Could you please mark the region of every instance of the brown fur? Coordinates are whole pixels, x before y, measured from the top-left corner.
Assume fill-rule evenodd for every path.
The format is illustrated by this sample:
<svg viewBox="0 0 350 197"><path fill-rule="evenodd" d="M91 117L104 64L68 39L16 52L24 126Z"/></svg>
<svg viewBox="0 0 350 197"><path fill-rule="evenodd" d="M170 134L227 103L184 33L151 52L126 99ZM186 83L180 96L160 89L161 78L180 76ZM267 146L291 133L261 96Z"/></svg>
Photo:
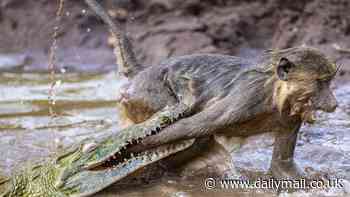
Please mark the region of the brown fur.
<svg viewBox="0 0 350 197"><path fill-rule="evenodd" d="M245 60L237 57L211 54L192 55L168 59L157 66L143 67L136 63L132 49L125 34L118 30L106 12L93 0L86 0L90 6L109 26L113 34L117 37L115 45L121 69L124 76L129 78L128 84L121 90L119 106L122 116L129 122L137 123L143 121L153 114L169 105L183 103L189 106L191 110L190 115L161 130L161 132L143 139L141 143L131 147L129 151L144 150L148 148L175 141L193 138L203 139L221 133L230 136L238 136L243 137L265 132L276 131L276 137L271 165L272 174L278 178L295 178L300 176L300 172L293 161L295 144L300 127L303 122L314 123L313 113L317 110L322 110L328 112L334 111L337 106L336 100L330 89L330 83L336 73L336 66L323 54L316 49L303 46L282 50L273 50L264 54L256 61Z"/></svg>

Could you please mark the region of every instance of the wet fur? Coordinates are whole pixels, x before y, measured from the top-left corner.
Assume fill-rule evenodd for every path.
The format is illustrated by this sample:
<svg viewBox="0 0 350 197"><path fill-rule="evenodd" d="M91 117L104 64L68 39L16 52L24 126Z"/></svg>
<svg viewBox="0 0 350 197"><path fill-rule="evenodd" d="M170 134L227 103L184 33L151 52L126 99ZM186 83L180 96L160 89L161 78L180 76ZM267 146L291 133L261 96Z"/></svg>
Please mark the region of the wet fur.
<svg viewBox="0 0 350 197"><path fill-rule="evenodd" d="M228 136L245 137L265 132L276 132L276 142L271 169L276 177L296 177L300 175L293 161L294 150L297 133L303 121L309 119L310 113L317 108L330 112L335 110L336 102L329 89L329 84L335 73L334 64L315 49L304 47L289 49L289 53L265 53L258 61L252 62L236 57L210 54L192 55L169 59L158 66L154 66L146 69L132 79L127 90L130 103L140 102L130 108L129 113L138 107L144 108L146 106L155 111L160 109L167 105L173 105L177 103L184 103L190 106L194 115L164 129L161 133L144 140L138 148L142 149L182 139L197 138L222 133ZM280 59L285 57L293 59L295 64L294 70L290 72L288 81L280 80L276 72ZM308 59L308 53L315 54L317 66ZM331 99L321 105L317 100L327 97ZM321 88L322 80L328 85ZM143 118L147 119L150 114L144 114Z"/></svg>
<svg viewBox="0 0 350 197"><path fill-rule="evenodd" d="M190 55L181 57L172 58L163 62L159 65L144 67L136 63L134 54L125 34L118 29L105 12L94 0L86 0L92 9L108 24L115 39L116 53L122 76L128 77L128 81L121 90L118 98L121 115L130 124L138 123L147 119L154 113L169 105L184 103L191 108L191 115L182 119L162 130L159 134L143 139L141 143L135 146L133 150L144 149L179 140L208 137L220 133L230 136L244 137L265 132L276 132L276 137L271 165L271 173L278 178L297 178L300 174L293 160L297 134L303 121L310 119L310 112L317 110L331 112L335 110L337 104L334 96L329 88L330 81L334 78L337 69L334 63L316 49L302 46L283 50L273 50L264 54L256 61L251 61L232 56L209 54ZM287 60L289 66L283 66Z"/></svg>

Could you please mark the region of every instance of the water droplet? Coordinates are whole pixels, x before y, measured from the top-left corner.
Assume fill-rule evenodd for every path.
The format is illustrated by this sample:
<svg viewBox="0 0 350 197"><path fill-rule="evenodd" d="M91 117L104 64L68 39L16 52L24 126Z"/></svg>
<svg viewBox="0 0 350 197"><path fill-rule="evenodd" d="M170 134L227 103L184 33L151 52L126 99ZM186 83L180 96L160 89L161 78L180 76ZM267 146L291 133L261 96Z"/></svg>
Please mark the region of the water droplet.
<svg viewBox="0 0 350 197"><path fill-rule="evenodd" d="M55 82L55 86L59 87L60 85L61 87L62 82L63 81L59 80Z"/></svg>
<svg viewBox="0 0 350 197"><path fill-rule="evenodd" d="M55 138L54 141L56 144L59 144L61 140L59 138Z"/></svg>
<svg viewBox="0 0 350 197"><path fill-rule="evenodd" d="M177 192L171 195L173 197L188 197L189 196L188 193L187 193L183 191L178 191L180 192Z"/></svg>
<svg viewBox="0 0 350 197"><path fill-rule="evenodd" d="M87 11L84 9L82 11L83 14L86 14Z"/></svg>

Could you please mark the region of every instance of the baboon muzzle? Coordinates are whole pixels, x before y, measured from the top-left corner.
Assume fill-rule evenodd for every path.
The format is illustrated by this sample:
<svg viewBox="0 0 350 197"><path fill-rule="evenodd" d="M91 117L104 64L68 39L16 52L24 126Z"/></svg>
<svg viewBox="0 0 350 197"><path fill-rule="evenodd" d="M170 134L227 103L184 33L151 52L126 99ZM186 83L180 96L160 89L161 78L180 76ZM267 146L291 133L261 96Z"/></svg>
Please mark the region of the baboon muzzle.
<svg viewBox="0 0 350 197"><path fill-rule="evenodd" d="M321 91L318 97L314 101L316 109L319 110L321 110L330 113L335 111L338 105L337 101L334 95L330 89L328 87L327 89L321 90Z"/></svg>

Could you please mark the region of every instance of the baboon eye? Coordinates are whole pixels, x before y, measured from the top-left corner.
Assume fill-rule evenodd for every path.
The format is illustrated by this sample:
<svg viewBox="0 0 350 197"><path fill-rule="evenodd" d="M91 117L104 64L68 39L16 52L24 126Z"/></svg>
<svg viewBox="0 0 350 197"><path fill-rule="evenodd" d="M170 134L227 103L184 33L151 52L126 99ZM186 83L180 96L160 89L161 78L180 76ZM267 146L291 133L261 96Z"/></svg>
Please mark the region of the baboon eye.
<svg viewBox="0 0 350 197"><path fill-rule="evenodd" d="M281 66L281 68L282 68L284 72L289 73L292 67L293 67L293 63L289 61L289 60L285 58L281 58L279 66Z"/></svg>
<svg viewBox="0 0 350 197"><path fill-rule="evenodd" d="M278 64L277 70L277 74L280 79L286 81L288 80L288 74L294 66L295 65L286 58L281 58Z"/></svg>

